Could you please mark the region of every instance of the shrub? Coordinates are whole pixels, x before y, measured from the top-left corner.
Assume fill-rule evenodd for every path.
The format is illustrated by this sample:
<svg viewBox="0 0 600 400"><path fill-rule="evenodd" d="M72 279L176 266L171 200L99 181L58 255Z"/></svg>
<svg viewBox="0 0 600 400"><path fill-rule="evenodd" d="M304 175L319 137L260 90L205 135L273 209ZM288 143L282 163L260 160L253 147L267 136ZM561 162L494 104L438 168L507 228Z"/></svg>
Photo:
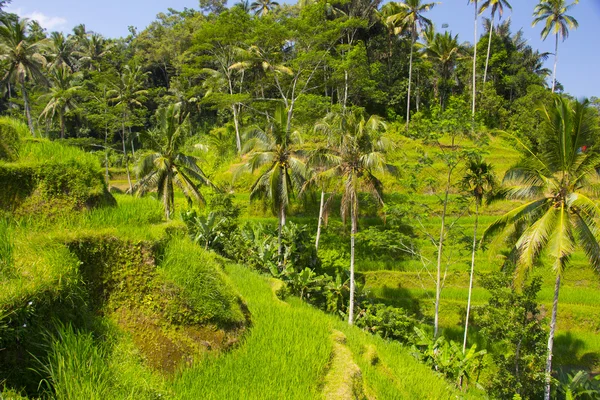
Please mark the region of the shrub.
<svg viewBox="0 0 600 400"><path fill-rule="evenodd" d="M510 273L500 272L485 276L482 280L483 287L490 291L491 296L487 305L473 308L474 323L488 342L494 365L498 372L493 375L487 391L495 398L510 399L517 393L524 398L535 398L544 384L547 335L536 299L537 294L542 286L540 277L533 278L529 284L518 290L513 286L513 278Z"/></svg>
<svg viewBox="0 0 600 400"><path fill-rule="evenodd" d="M403 343L409 343L414 335L414 328L418 320L408 314L404 309L380 304L367 304L366 307L359 312L356 319L356 325L361 328L371 333L376 334L386 339L392 339L397 340Z"/></svg>

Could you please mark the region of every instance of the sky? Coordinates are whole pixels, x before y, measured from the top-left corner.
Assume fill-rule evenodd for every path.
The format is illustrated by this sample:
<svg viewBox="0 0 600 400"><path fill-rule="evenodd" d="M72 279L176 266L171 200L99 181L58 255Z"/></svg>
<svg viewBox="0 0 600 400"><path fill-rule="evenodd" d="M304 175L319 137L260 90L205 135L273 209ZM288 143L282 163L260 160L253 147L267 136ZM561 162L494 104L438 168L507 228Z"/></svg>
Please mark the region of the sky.
<svg viewBox="0 0 600 400"><path fill-rule="evenodd" d="M198 8L198 0L104 0L100 1L82 0L13 0L11 5L5 10L36 20L49 31L56 30L70 32L74 26L83 23L87 29L112 38L128 35L128 26L133 26L141 30L153 21L158 13L166 12L168 8L179 10L186 8ZM557 80L563 84L565 91L577 97L600 97L600 0L581 0L569 13L579 21L579 29L571 31L568 39L564 42L559 42ZM427 15L436 25L440 31L442 24L448 24L448 29L454 34L459 34L459 40L473 42L473 6L467 4L469 0L442 0ZM537 0L509 0L514 11L506 10L503 19L510 18L513 32L523 28L524 36L532 47L543 52L554 53L554 37L548 37L545 42L540 39L541 25L531 27L532 15ZM554 60L553 55L546 61L546 67L552 69ZM479 33L484 32L480 24ZM489 17L489 13L483 14Z"/></svg>

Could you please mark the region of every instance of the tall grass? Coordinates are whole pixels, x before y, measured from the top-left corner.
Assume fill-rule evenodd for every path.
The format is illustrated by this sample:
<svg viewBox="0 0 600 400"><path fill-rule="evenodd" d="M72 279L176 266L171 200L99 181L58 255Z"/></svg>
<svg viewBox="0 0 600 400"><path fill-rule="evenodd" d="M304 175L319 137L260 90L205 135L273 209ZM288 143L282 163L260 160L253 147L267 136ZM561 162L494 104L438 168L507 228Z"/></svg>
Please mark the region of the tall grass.
<svg viewBox="0 0 600 400"><path fill-rule="evenodd" d="M48 357L48 362L44 367L44 371L47 375L47 379L43 381L47 386L47 391L54 392L56 399L73 400L85 399L96 400L101 400L113 398L114 378L107 363L108 353L103 347L97 345L91 333L76 332L71 325L59 327L56 335L52 341Z"/></svg>
<svg viewBox="0 0 600 400"><path fill-rule="evenodd" d="M233 281L246 300L252 316L252 328L239 348L218 357L209 356L199 362L193 367L185 371L173 382L173 391L179 399L243 399L247 400L270 399L320 399L320 380L324 373L331 355L332 343L330 339L331 327L331 319L326 315L304 304L292 307L277 300L269 286L263 278L245 268L237 266L228 266L227 271Z"/></svg>

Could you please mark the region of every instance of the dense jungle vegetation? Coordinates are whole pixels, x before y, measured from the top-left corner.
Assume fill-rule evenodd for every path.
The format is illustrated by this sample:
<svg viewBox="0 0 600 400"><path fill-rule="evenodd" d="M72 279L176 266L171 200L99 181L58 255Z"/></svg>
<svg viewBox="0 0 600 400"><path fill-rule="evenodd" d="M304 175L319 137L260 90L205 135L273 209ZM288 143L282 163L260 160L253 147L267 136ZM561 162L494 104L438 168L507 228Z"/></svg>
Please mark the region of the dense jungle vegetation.
<svg viewBox="0 0 600 400"><path fill-rule="evenodd" d="M577 28L577 1L542 0L530 13L543 38L556 41L554 55L533 49L509 21L509 0L472 0L457 12L474 13L473 38L461 38L436 26L426 15L437 3L414 0L384 3L374 0L303 0L293 5L264 0L226 6L223 0L200 0L199 9L167 10L142 31L131 26L126 38L107 38L78 24L71 33L47 32L37 23L0 10L0 284L0 399L456 399L600 399L600 209L598 205L600 161L600 99L573 99L557 78L559 46L568 46L568 32ZM543 66L548 57L555 62L552 71Z"/></svg>

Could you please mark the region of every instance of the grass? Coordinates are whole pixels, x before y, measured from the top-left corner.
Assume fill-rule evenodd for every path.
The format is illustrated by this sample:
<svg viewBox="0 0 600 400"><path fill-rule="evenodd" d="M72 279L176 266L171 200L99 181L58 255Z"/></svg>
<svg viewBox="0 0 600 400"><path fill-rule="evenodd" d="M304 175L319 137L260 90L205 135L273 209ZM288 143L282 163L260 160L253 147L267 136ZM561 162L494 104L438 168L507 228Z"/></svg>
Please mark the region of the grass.
<svg viewBox="0 0 600 400"><path fill-rule="evenodd" d="M320 388L320 377L324 375L332 350L330 337L331 320L325 315L304 304L297 304L292 307L276 300L270 287L265 280L245 268L229 265L227 272L247 303L252 315L252 328L239 348L221 356L207 357L199 362L193 367L182 372L172 386L177 398L184 399L198 398L207 399L302 399L319 398Z"/></svg>
<svg viewBox="0 0 600 400"><path fill-rule="evenodd" d="M245 316L238 302L238 294L233 290L229 279L221 269L223 262L214 254L203 250L186 238L173 238L169 242L160 261L160 271L166 279L173 282L183 289L183 295L187 302L201 315L204 320L226 325L240 325L244 323Z"/></svg>
<svg viewBox="0 0 600 400"><path fill-rule="evenodd" d="M411 356L408 350L398 343L384 340L353 327L333 316L327 315L307 305L295 297L288 300L285 304L275 298L268 280L241 266L228 265L226 271L246 301L253 317L252 328L240 347L222 356L205 358L192 368L184 371L173 383L172 391L181 399L197 398L210 399L320 399L331 383L327 373L330 368L338 368L347 372L352 371L355 362L362 371L363 386L366 393L381 399L456 398L457 392L449 384ZM333 329L340 331L346 338L344 345L350 352L342 350L342 360L332 359L334 344L331 334ZM365 355L369 349L375 349L379 361L375 363ZM465 397L477 397L476 392Z"/></svg>

